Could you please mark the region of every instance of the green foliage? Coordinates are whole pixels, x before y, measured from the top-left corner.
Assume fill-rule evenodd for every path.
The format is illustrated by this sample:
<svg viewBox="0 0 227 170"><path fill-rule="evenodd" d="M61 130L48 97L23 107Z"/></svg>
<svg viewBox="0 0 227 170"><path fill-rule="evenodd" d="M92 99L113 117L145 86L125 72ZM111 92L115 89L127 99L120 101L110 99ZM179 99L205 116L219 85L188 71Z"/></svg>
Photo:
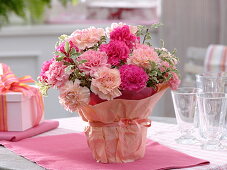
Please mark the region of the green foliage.
<svg viewBox="0 0 227 170"><path fill-rule="evenodd" d="M142 36L143 38L142 43L148 45L148 46L152 46L150 40L152 39L151 32L152 29L157 29L164 24L159 23L156 23L154 24L153 24L149 26L143 26L141 25L137 26L138 30L136 34L138 36Z"/></svg>
<svg viewBox="0 0 227 170"><path fill-rule="evenodd" d="M40 91L43 96L47 96L47 91L52 87L46 83L42 82L36 82L35 84L38 86Z"/></svg>
<svg viewBox="0 0 227 170"><path fill-rule="evenodd" d="M0 0L0 26L9 22L9 18L10 14L14 14L24 19L25 20L31 19L31 21L39 22L42 20L44 12L46 7L51 7L51 0ZM68 2L74 5L77 5L78 1L79 0L60 0L60 1L65 7ZM30 15L25 15L28 13Z"/></svg>
<svg viewBox="0 0 227 170"><path fill-rule="evenodd" d="M9 18L9 14L12 13L13 13L20 17L25 18L25 7L24 0L0 0L0 25L4 24L4 23L8 22Z"/></svg>
<svg viewBox="0 0 227 170"><path fill-rule="evenodd" d="M46 7L50 7L51 0L25 0L27 1L23 1L25 2L25 6L28 11L29 11L31 19L34 21L39 21L43 18L43 14L45 10Z"/></svg>

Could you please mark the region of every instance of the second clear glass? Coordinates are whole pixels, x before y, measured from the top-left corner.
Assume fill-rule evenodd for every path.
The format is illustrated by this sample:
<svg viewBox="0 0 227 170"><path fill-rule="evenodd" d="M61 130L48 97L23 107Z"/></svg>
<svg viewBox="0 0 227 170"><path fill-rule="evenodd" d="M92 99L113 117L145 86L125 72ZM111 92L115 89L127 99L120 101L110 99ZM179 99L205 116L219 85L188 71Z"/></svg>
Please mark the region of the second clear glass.
<svg viewBox="0 0 227 170"><path fill-rule="evenodd" d="M180 144L194 144L198 143L198 141L192 134L194 130L195 125L194 122L194 118L196 110L197 102L196 98L196 94L200 89L192 87L183 87L176 90L171 91L174 107L178 127L181 134L181 136L180 137L176 139L176 142Z"/></svg>

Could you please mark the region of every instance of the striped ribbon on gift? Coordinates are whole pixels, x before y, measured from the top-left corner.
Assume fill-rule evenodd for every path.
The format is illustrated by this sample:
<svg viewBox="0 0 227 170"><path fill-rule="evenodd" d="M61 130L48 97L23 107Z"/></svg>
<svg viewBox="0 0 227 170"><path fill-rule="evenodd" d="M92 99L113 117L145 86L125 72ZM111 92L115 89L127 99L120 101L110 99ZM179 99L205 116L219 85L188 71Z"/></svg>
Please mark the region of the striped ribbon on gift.
<svg viewBox="0 0 227 170"><path fill-rule="evenodd" d="M220 72L227 71L227 46L219 45L210 45L207 50L204 62L204 66L205 72Z"/></svg>

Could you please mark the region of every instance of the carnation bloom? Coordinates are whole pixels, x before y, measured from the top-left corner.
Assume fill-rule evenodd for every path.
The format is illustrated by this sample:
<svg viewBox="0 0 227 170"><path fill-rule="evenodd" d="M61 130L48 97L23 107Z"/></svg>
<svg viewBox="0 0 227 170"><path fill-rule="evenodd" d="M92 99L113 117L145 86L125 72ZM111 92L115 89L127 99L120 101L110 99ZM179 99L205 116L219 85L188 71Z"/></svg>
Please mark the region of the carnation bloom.
<svg viewBox="0 0 227 170"><path fill-rule="evenodd" d="M125 23L119 22L121 23L113 23L112 22L111 27L107 27L106 29L106 33L109 38L110 33L115 29L115 28L125 26L123 25L128 25ZM133 26L129 25L128 24L129 28L131 34L136 34L136 33L138 30L137 26Z"/></svg>
<svg viewBox="0 0 227 170"><path fill-rule="evenodd" d="M93 50L89 50L85 52L77 58L77 61L85 60L87 61L79 65L79 69L85 73L86 74L93 75L97 70L98 69L102 67L110 67L109 63L108 65L107 63L108 57L105 52L97 51Z"/></svg>
<svg viewBox="0 0 227 170"><path fill-rule="evenodd" d="M80 86L80 80L76 79L74 82L74 83L71 81L67 81L67 82L64 86L60 88L59 102L64 106L66 110L73 112L74 112L81 107L86 105L89 103L90 97L90 90L86 87L84 87Z"/></svg>
<svg viewBox="0 0 227 170"><path fill-rule="evenodd" d="M168 82L168 83L172 90L176 90L179 86L181 81L178 76L175 72L174 72L169 73L173 75L172 76Z"/></svg>
<svg viewBox="0 0 227 170"><path fill-rule="evenodd" d="M110 40L115 40L124 41L129 48L130 49L132 49L136 42L138 42L138 37L137 37L133 34L131 33L128 25L123 25L125 26L115 28L110 34Z"/></svg>
<svg viewBox="0 0 227 170"><path fill-rule="evenodd" d="M119 41L115 40L116 41L110 41L110 43L101 45L100 48L100 50L106 52L106 53L108 57L108 63L110 63L110 64L115 66L119 65L122 60L122 62L126 62L126 61L129 56L130 51L128 47L123 41Z"/></svg>
<svg viewBox="0 0 227 170"><path fill-rule="evenodd" d="M91 86L91 91L97 95L102 99L107 100L111 100L121 95L121 93L119 89L119 87L121 83L120 74L119 70L115 69L111 69L106 67L104 67L97 71L96 75L95 73L95 78L92 79Z"/></svg>
<svg viewBox="0 0 227 170"><path fill-rule="evenodd" d="M152 61L156 63L158 63L160 60L157 53L155 52L154 48L144 45L142 46L141 46L133 51L132 55L128 58L127 63L130 64L136 65L141 67L145 69L149 69L150 67L150 62Z"/></svg>
<svg viewBox="0 0 227 170"><path fill-rule="evenodd" d="M142 89L147 86L146 85L146 84L149 78L147 74L144 70L144 69L135 65L124 65L119 68L119 69L121 77L121 83L120 87L122 90L135 91Z"/></svg>
<svg viewBox="0 0 227 170"><path fill-rule="evenodd" d="M68 79L69 78L69 74L65 73L65 69L67 66L61 61L62 62L54 61L50 64L48 72L47 70L46 73L48 85L49 84L53 86L55 86L59 88L59 87L63 86Z"/></svg>
<svg viewBox="0 0 227 170"><path fill-rule="evenodd" d="M72 43L80 49L83 50L86 48L89 48L93 46L100 41L101 37L106 35L105 34L104 29L100 28L90 27L91 28L81 30L77 30L73 32L69 39Z"/></svg>
<svg viewBox="0 0 227 170"><path fill-rule="evenodd" d="M48 76L47 78L46 73L48 71L51 64L53 63L54 59L53 57L52 59L45 61L42 65L41 72L39 76L39 80L42 82L48 83L47 82Z"/></svg>

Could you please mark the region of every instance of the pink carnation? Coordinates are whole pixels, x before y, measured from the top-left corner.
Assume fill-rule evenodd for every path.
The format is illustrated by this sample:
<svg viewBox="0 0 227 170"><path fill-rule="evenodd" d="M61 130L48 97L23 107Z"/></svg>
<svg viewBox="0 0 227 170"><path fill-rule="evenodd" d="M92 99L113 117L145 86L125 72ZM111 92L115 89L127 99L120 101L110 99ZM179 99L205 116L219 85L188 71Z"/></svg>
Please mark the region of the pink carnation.
<svg viewBox="0 0 227 170"><path fill-rule="evenodd" d="M159 64L160 60L157 53L155 52L154 48L144 45L142 46L141 46L133 51L132 55L128 58L127 63L130 64L136 65L145 69L149 69L151 65L150 64L151 60L152 61Z"/></svg>
<svg viewBox="0 0 227 170"><path fill-rule="evenodd" d="M60 91L59 102L64 106L66 110L73 112L77 111L79 109L84 106L85 106L89 103L90 97L90 90L86 87L84 87L80 86L80 81L76 79L74 82L74 83L71 81L67 81L67 83L62 87L61 87L59 91Z"/></svg>
<svg viewBox="0 0 227 170"><path fill-rule="evenodd" d="M123 90L136 91L144 88L145 86L146 88L146 84L149 78L146 72L141 68L135 65L124 65L120 67L119 72L120 70L121 79L121 83L120 88Z"/></svg>
<svg viewBox="0 0 227 170"><path fill-rule="evenodd" d="M137 37L133 34L131 34L130 30L128 25L123 25L125 26L115 28L110 34L110 40L115 40L124 41L129 48L130 49L132 49L136 42L138 42L138 37Z"/></svg>
<svg viewBox="0 0 227 170"><path fill-rule="evenodd" d="M172 76L172 79L171 77L168 83L171 88L171 89L176 90L179 86L181 82L181 80L180 80L178 75L174 72L171 72Z"/></svg>
<svg viewBox="0 0 227 170"><path fill-rule="evenodd" d="M100 41L101 37L106 35L105 34L104 29L100 28L90 27L91 28L80 30L78 30L74 31L69 39L73 42L72 43L80 49L83 50L86 48L89 48L93 46Z"/></svg>
<svg viewBox="0 0 227 170"><path fill-rule="evenodd" d="M68 80L69 76L66 72L65 74L65 69L67 66L63 64L63 62L54 61L54 62L50 64L49 69L50 70L46 71L47 81L49 85L50 83L50 85L58 87L58 88L64 85L67 80Z"/></svg>
<svg viewBox="0 0 227 170"><path fill-rule="evenodd" d="M49 60L44 62L42 66L40 76L39 74L39 79L42 83L43 82L47 83L48 76L47 78L46 73L48 71L51 64L52 64L55 59L53 58Z"/></svg>
<svg viewBox="0 0 227 170"><path fill-rule="evenodd" d="M79 65L79 69L83 71L86 74L93 75L97 70L98 69L102 67L110 67L109 63L108 65L107 63L108 57L105 52L90 50L89 50L85 52L77 58L77 61L86 60L86 62L82 64Z"/></svg>
<svg viewBox="0 0 227 170"><path fill-rule="evenodd" d="M108 63L110 63L112 65L116 66L120 64L122 62L126 62L127 59L129 55L130 51L128 47L124 42L115 40L116 41L110 41L110 43L108 44L104 44L100 46L100 50L106 52L106 53L108 57Z"/></svg>
<svg viewBox="0 0 227 170"><path fill-rule="evenodd" d="M95 74L95 78L92 79L91 86L91 91L97 95L102 99L107 100L112 100L112 99L120 96L121 94L119 87L121 83L120 74L119 70L115 69L111 69L109 68L103 67Z"/></svg>

